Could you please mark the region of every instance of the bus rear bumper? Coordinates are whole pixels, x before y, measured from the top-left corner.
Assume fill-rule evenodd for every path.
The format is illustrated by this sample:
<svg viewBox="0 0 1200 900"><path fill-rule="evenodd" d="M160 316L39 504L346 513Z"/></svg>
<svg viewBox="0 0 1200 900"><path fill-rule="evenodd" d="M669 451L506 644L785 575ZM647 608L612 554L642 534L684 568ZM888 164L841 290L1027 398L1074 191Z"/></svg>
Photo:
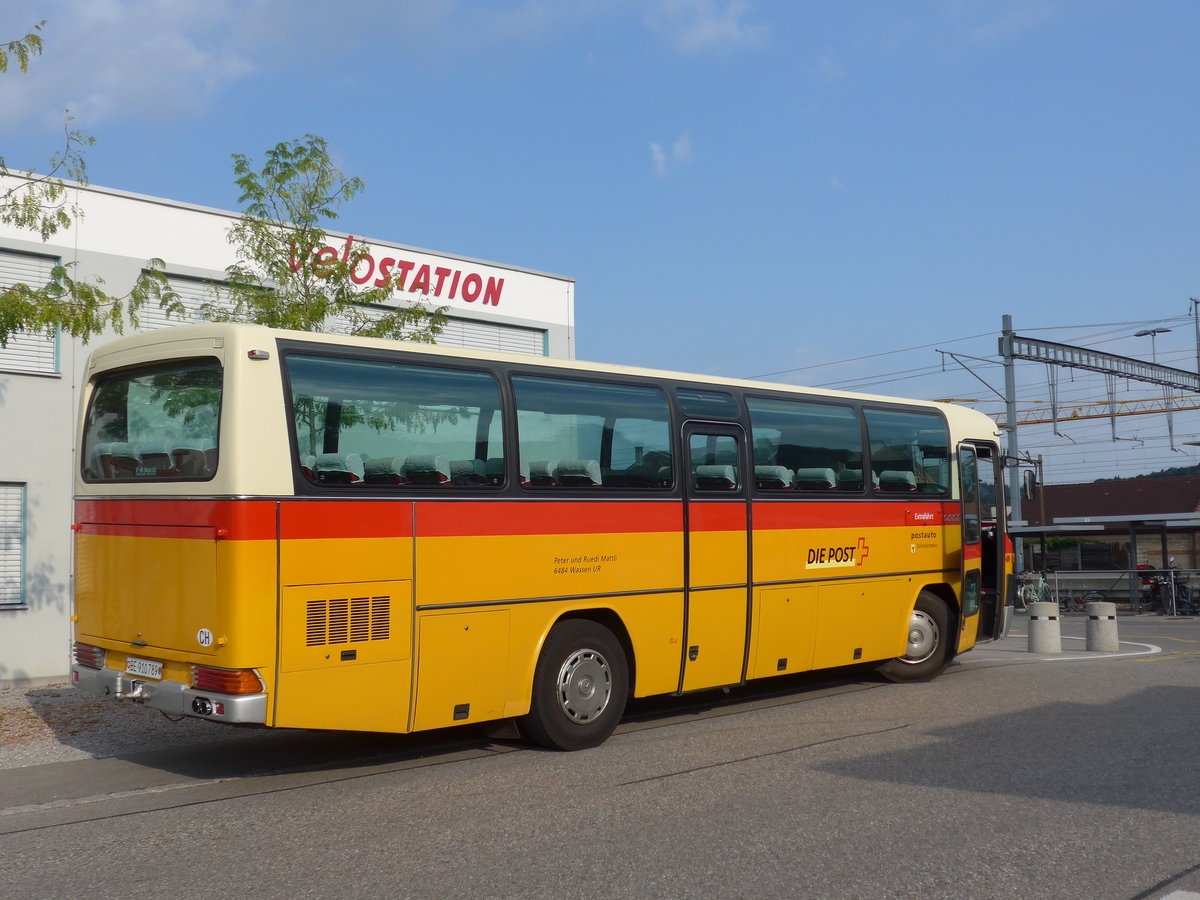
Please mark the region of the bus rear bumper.
<svg viewBox="0 0 1200 900"><path fill-rule="evenodd" d="M119 700L129 700L175 715L183 715L230 724L266 724L268 694L233 695L199 691L178 682L141 679L110 668L99 670L77 664L71 664L71 682L78 689Z"/></svg>

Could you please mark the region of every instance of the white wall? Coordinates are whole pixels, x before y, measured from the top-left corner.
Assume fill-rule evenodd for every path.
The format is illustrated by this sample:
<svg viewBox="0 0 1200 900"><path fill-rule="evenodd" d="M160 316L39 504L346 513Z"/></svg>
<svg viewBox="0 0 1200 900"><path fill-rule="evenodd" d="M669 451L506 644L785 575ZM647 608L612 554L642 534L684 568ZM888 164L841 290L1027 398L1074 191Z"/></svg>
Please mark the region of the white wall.
<svg viewBox="0 0 1200 900"><path fill-rule="evenodd" d="M71 548L73 447L79 388L89 348L65 335L59 342L59 372L50 374L29 374L6 370L0 350L0 483L26 483L25 603L18 607L0 605L0 688L65 680L69 662L71 598ZM75 192L86 217L74 227L46 243L31 240L32 234L0 224L0 250L47 255L76 264L72 277L102 277L106 291L120 295L130 288L149 257L162 258L169 274L218 280L233 257L224 235L235 214L92 187ZM574 358L573 280L374 240L369 242L373 257L411 261L414 275L423 266L457 272L460 287L472 273L485 285L489 279L503 279L504 286L497 305L465 300L461 291L450 297L453 274L443 276L443 296L430 298L456 319L545 331L547 356ZM331 244L345 241L345 235L331 235ZM396 302L404 302L404 292L397 292Z"/></svg>

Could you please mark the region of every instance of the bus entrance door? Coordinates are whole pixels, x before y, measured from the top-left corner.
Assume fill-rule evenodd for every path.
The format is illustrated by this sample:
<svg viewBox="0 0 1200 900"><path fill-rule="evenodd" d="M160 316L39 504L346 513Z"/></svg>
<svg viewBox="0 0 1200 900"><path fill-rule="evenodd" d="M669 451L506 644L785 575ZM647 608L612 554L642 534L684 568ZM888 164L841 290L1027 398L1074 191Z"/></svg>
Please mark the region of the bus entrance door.
<svg viewBox="0 0 1200 900"><path fill-rule="evenodd" d="M999 450L993 445L962 443L958 449L962 513L962 608L965 631L975 630L975 640L993 639L1000 636L1003 621L1002 608L1004 600L1004 509L1000 501Z"/></svg>
<svg viewBox="0 0 1200 900"><path fill-rule="evenodd" d="M748 493L745 432L732 426L687 425L684 433L689 452L686 498L686 589L684 643L680 688L681 692L739 683L745 680L749 599L749 564Z"/></svg>

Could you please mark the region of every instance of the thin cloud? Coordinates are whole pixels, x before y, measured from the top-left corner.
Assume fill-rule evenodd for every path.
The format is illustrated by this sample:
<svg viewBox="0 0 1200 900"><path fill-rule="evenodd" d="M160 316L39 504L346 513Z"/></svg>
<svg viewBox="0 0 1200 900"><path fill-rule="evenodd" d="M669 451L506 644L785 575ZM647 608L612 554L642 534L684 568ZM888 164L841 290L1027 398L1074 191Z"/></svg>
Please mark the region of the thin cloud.
<svg viewBox="0 0 1200 900"><path fill-rule="evenodd" d="M652 167L653 173L659 178L665 177L673 171L691 162L693 154L692 142L689 134L685 132L672 143L669 153L662 144L655 142L650 143Z"/></svg>
<svg viewBox="0 0 1200 900"><path fill-rule="evenodd" d="M768 35L768 26L747 21L750 5L746 0L658 0L657 9L645 17L646 25L664 35L680 50L685 53L732 52L760 46L765 43Z"/></svg>
<svg viewBox="0 0 1200 900"><path fill-rule="evenodd" d="M1013 5L1001 7L992 17L967 27L967 39L977 43L991 43L997 41L1005 41L1009 38L1037 28L1054 16L1054 8L1043 0L1029 0Z"/></svg>
<svg viewBox="0 0 1200 900"><path fill-rule="evenodd" d="M667 160L661 144L650 142L650 149L654 174L659 177L664 177L667 173Z"/></svg>
<svg viewBox="0 0 1200 900"><path fill-rule="evenodd" d="M685 132L672 144L672 159L676 165L684 164L690 162L692 157L692 147L690 135Z"/></svg>
<svg viewBox="0 0 1200 900"><path fill-rule="evenodd" d="M831 84L840 80L846 75L846 69L838 57L832 53L826 53L819 58L815 65L815 70L819 78L826 83Z"/></svg>
<svg viewBox="0 0 1200 900"><path fill-rule="evenodd" d="M445 0L397 3L392 0L350 0L340 15L328 16L328 5L314 0L207 0L203 3L181 3L176 0L8 0L5 17L15 38L45 18L45 55L34 59L27 75L11 74L0 80L0 104L8 128L62 129L64 107L70 109L76 124L87 132L115 121L169 122L201 119L219 107L223 97L249 77L293 71L313 73L370 44L403 42L409 60L426 67L445 68L482 58L499 49L559 43L591 24L608 23L616 28L648 24L684 53L734 52L764 43L769 29L755 20L749 0L646 0L652 12L630 0L575 0L570 5L552 0L507 0L491 5ZM660 148L664 172L684 160L690 151L687 146Z"/></svg>
<svg viewBox="0 0 1200 900"><path fill-rule="evenodd" d="M952 11L961 20L964 37L971 43L986 44L1007 40L1039 27L1055 16L1054 4L1049 0L1007 0L1000 2L977 2L966 4L956 4Z"/></svg>
<svg viewBox="0 0 1200 900"><path fill-rule="evenodd" d="M339 15L329 16L329 5L312 0L207 0L203 3L182 3L171 0L10 0L5 17L15 38L44 18L44 56L33 60L28 74L0 79L0 103L8 128L33 122L61 129L63 108L69 107L78 125L86 130L112 120L165 121L198 118L215 108L221 96L249 76L293 68L314 71L314 60L329 63L365 44L403 40L425 59L453 59L468 46L508 46L556 40L600 13L602 6L587 0L567 8L544 0L517 0L502 8L468 7L450 0L398 4L387 0L351 0Z"/></svg>
<svg viewBox="0 0 1200 900"><path fill-rule="evenodd" d="M22 9L6 20L46 19L43 56L32 61L28 74L0 81L0 104L10 122L34 122L61 127L63 109L69 107L78 124L88 129L103 121L122 118L165 119L188 117L198 108L205 110L218 92L256 69L251 55L232 47L228 34L237 12L231 3L212 0L204 5L163 3L152 0L48 0L42 3L21 2Z"/></svg>

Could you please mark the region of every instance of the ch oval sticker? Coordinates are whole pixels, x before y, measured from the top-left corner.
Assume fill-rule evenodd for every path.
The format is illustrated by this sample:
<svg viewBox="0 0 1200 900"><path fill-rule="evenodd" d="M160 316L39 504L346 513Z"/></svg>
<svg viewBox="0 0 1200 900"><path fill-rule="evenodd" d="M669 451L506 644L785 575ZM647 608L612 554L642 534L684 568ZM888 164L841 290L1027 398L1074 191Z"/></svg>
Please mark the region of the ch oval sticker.
<svg viewBox="0 0 1200 900"><path fill-rule="evenodd" d="M197 633L196 639L199 645L204 648L212 646L214 639L213 632L206 628L201 628Z"/></svg>

